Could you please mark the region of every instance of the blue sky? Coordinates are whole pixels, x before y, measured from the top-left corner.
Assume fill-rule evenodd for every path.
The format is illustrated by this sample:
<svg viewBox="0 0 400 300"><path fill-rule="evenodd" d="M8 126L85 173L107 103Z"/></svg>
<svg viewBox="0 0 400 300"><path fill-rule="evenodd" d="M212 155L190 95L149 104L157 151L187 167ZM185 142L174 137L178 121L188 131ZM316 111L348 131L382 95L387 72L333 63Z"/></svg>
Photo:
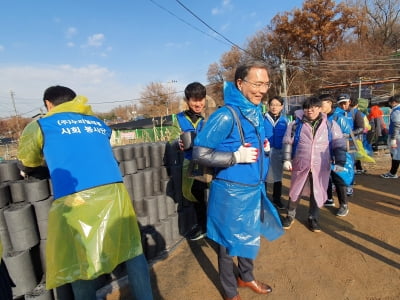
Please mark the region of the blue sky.
<svg viewBox="0 0 400 300"><path fill-rule="evenodd" d="M182 91L187 84L193 81L199 81L207 85L206 76L209 65L214 62L218 62L222 54L230 50L231 46L203 24L174 0L66 0L62 1L46 0L22 0L6 1L2 0L1 4L0 21L0 118L15 115L15 110L20 116L29 117L41 111L43 91L49 86L58 84L67 86L73 89L79 94L87 96L94 111L105 112L116 106L133 104L147 85L151 82L165 83L177 81L171 85L178 91ZM302 0L245 0L201 0L196 1L180 0L183 4L214 29L242 48L250 37L270 23L272 17L279 13L302 7ZM11 90L14 96L15 109L12 101Z"/></svg>

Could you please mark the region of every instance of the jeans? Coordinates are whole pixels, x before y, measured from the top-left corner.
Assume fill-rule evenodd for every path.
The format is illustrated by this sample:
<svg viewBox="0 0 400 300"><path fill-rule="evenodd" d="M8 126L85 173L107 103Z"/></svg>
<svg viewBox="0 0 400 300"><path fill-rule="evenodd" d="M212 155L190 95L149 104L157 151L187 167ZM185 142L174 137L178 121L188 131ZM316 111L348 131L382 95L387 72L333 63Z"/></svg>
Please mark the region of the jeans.
<svg viewBox="0 0 400 300"><path fill-rule="evenodd" d="M151 300L153 299L148 266L147 260L145 258L144 253L125 262L128 276L129 283L133 297L138 300ZM96 292L99 287L95 279L91 280L78 280L71 283L74 294L75 300L96 300Z"/></svg>

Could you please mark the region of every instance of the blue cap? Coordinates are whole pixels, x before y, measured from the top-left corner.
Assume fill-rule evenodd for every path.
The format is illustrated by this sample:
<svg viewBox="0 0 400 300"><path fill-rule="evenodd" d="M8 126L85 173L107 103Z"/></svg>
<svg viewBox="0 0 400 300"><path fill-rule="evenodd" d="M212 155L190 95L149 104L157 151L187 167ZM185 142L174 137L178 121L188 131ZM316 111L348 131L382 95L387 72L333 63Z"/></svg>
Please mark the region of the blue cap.
<svg viewBox="0 0 400 300"><path fill-rule="evenodd" d="M345 102L346 101L350 101L350 96L347 94L340 94L337 98L337 103Z"/></svg>

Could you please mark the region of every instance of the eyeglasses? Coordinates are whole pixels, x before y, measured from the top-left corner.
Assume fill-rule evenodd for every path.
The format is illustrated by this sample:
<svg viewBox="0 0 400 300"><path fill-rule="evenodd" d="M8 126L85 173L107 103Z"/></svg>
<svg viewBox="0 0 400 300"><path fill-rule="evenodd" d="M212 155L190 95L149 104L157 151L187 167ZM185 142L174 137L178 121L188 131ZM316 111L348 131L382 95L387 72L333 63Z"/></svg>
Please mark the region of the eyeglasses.
<svg viewBox="0 0 400 300"><path fill-rule="evenodd" d="M313 111L317 109L318 109L322 108L318 106L310 106L312 107L303 108L303 110L313 110Z"/></svg>
<svg viewBox="0 0 400 300"><path fill-rule="evenodd" d="M270 82L253 82L243 79L242 79L244 82L249 83L252 87L256 89L260 89L262 87L266 87L264 88L269 89L272 85L272 83Z"/></svg>

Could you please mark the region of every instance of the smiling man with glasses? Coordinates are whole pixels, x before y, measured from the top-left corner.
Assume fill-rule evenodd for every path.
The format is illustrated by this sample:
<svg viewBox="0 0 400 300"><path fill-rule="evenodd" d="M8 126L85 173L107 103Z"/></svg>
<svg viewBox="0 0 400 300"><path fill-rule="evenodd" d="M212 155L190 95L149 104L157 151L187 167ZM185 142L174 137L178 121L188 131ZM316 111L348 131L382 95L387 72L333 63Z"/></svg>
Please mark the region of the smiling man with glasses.
<svg viewBox="0 0 400 300"><path fill-rule="evenodd" d="M265 134L261 103L270 86L267 66L264 62L256 61L249 61L237 68L234 82L224 82L224 100L225 106L220 108L212 114L202 130L197 135L193 152L193 158L201 164L216 168L216 173L211 184L208 205L207 236L219 245L218 256L219 276L225 295L225 299L232 300L241 299L236 288L240 287L247 287L260 294L269 294L273 289L266 284L253 278L254 261L259 250L261 235L270 240L278 238L283 232L278 213L267 197L264 184L268 170L269 160L264 147ZM238 278L235 274L233 256L238 258Z"/></svg>
<svg viewBox="0 0 400 300"><path fill-rule="evenodd" d="M258 89L264 88L268 90L272 85L272 83L268 82L252 82L248 80L243 79L243 81L251 85L253 88Z"/></svg>

